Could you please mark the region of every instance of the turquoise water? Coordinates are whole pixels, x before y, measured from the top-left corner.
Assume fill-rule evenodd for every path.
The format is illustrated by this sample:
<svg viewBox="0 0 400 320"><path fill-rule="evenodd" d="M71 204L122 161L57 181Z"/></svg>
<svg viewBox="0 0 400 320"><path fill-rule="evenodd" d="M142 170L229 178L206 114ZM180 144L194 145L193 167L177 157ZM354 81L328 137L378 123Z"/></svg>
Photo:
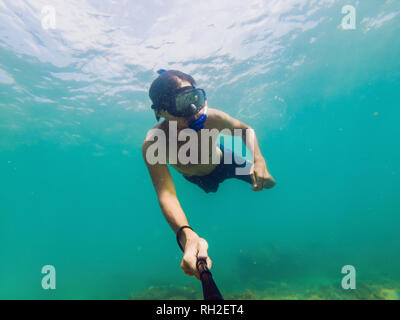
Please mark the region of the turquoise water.
<svg viewBox="0 0 400 320"><path fill-rule="evenodd" d="M400 196L399 100L400 96L400 1L313 1L299 0L277 1L221 1L215 2L157 1L52 1L56 14L55 29L42 28L44 1L0 1L0 299L62 299L201 298L200 283L184 275L179 268L181 256L173 234L160 212L153 188L141 155L141 144L147 131L155 122L147 92L158 68L177 69L192 75L207 92L209 103L254 127L270 171L277 181L276 188L256 193L241 181L225 181L216 194L206 194L173 171L173 176L181 204L193 228L208 241L214 276L224 296L238 298L324 298L380 299L400 297ZM352 264L357 270L357 290L344 291L341 287L341 267ZM43 290L41 268L48 264L56 267L56 290ZM356 10L356 30L342 30L343 5L353 5Z"/></svg>

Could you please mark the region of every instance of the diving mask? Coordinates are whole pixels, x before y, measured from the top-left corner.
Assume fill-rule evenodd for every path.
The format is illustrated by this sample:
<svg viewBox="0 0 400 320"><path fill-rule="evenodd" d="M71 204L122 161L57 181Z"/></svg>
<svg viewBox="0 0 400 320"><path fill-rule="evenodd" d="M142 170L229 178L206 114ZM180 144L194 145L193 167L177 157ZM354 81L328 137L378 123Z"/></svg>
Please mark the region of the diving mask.
<svg viewBox="0 0 400 320"><path fill-rule="evenodd" d="M192 86L186 86L188 87L183 87L177 90L176 91L174 96L168 97L165 105L157 106L159 105L152 105L152 109L163 109L167 110L170 114L179 117L189 117L194 115L202 109L205 105L206 98L206 94L204 90L199 88L196 88Z"/></svg>

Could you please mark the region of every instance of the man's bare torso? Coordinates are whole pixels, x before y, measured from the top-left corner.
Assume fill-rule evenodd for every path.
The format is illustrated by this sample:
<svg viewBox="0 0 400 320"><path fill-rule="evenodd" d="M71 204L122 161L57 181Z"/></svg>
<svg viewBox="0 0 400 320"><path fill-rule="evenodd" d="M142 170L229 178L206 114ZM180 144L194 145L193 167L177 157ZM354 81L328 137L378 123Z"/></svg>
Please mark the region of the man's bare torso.
<svg viewBox="0 0 400 320"><path fill-rule="evenodd" d="M203 176L212 172L219 163L222 156L222 152L216 144L216 136L212 137L201 133L201 130L197 132L191 129L185 128L177 128L177 130L170 130L171 123L165 120L153 126L153 129L161 129L164 133L166 137L166 158L168 163L180 173L187 176ZM185 141L179 141L178 138L180 132L185 129L190 130L192 134L196 134L197 139L190 138L190 144L196 149L198 154L196 163L182 163L179 155L179 151L182 146L188 143L189 137L187 137ZM205 124L204 129L212 130L212 114L211 117L209 116ZM177 156L175 157L169 154L170 149L173 153L173 148L170 148L170 142L176 143L177 146L176 151ZM176 158L176 163L170 163L174 161L170 161ZM214 153L214 159L212 158Z"/></svg>

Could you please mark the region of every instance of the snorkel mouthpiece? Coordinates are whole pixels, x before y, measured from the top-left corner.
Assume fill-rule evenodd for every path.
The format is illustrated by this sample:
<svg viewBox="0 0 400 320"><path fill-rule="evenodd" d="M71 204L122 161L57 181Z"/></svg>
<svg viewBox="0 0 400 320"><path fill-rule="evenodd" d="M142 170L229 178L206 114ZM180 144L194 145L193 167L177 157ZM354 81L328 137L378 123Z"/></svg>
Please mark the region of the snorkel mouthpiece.
<svg viewBox="0 0 400 320"><path fill-rule="evenodd" d="M193 114L197 112L198 111L197 107L193 104L190 104L190 108Z"/></svg>
<svg viewBox="0 0 400 320"><path fill-rule="evenodd" d="M199 117L201 118L196 119L192 119L189 123L189 127L197 132L204 128L204 125L207 118L207 108L206 106L204 113Z"/></svg>

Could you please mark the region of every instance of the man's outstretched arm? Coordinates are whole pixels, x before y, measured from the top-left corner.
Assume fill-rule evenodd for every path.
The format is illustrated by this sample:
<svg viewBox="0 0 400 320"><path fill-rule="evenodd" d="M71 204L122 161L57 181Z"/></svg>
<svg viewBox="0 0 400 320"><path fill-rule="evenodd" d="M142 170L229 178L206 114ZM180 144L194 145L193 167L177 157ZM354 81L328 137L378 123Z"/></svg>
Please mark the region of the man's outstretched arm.
<svg viewBox="0 0 400 320"><path fill-rule="evenodd" d="M144 141L142 147L143 157L147 167L155 189L160 207L161 210L168 223L174 232L176 234L180 227L189 225L185 214L178 200L174 183L167 165L165 164L155 164L153 165L148 162L146 155L147 149L152 143L148 141ZM208 245L205 239L201 238L193 231L185 227L180 234L180 241L184 249L184 253L181 265L182 270L189 276L196 276L199 280L199 275L196 266L197 257L204 257L207 261L208 268L211 269L212 262L207 253Z"/></svg>

